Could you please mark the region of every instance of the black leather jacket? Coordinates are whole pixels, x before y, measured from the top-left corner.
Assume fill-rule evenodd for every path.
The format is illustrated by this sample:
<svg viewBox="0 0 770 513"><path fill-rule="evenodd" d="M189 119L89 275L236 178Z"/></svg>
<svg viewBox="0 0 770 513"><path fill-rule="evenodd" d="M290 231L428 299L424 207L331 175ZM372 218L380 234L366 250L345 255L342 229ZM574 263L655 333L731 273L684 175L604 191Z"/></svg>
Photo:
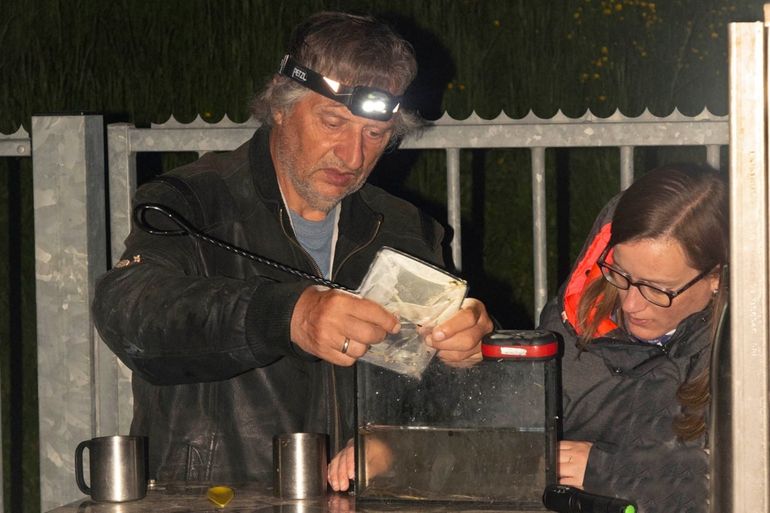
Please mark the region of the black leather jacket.
<svg viewBox="0 0 770 513"><path fill-rule="evenodd" d="M290 320L297 298L310 283L189 237L150 235L134 227L126 242L125 265L108 271L98 282L92 308L96 325L103 340L133 372L134 414L131 433L149 436L151 477L161 480L211 481L232 482L269 479L272 466L272 436L280 432L315 431L330 433L331 451L336 452L353 433L353 368L339 368L310 356L290 341ZM271 259L317 275L317 267L295 238L278 187L268 145L269 129L260 129L249 142L232 152L207 155L139 188L134 203L153 202L170 206L196 224L205 233ZM438 265L442 265L442 228L410 204L368 184L342 201L332 279L351 289L357 288L377 250L386 244ZM162 220L147 217L160 225Z"/></svg>
<svg viewBox="0 0 770 513"><path fill-rule="evenodd" d="M573 323L565 312L565 289L586 274L588 267L581 267L583 258L593 245L599 253L606 243L598 232L609 222L616 202L612 201L600 216L571 276L560 292L543 310L539 327L557 332L563 337L565 345L562 361L563 411L563 439L593 442L583 483L586 491L637 501L640 513L706 513L709 494L707 442L705 436L691 442L678 441L672 424L681 409L675 395L681 383L697 375L708 363L710 356L711 314L709 309L693 314L681 321L671 339L661 347L634 339L624 329L616 328L592 340L584 353L579 351ZM586 258L586 265L595 263L594 258ZM578 297L582 291L579 287L573 290Z"/></svg>

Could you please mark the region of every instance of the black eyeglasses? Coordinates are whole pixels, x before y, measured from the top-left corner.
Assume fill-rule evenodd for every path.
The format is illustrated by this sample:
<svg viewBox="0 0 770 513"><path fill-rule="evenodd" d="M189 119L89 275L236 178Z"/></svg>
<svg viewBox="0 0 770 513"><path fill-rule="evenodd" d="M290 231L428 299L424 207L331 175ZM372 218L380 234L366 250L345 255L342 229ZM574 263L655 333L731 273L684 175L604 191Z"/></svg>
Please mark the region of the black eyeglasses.
<svg viewBox="0 0 770 513"><path fill-rule="evenodd" d="M606 257L611 248L607 247L600 256L597 262L606 281L615 287L622 290L628 290L631 286L635 286L639 291L643 298L655 305L666 308L671 306L673 299L684 292L710 273L711 269L704 271L675 291L665 290L643 282L636 282L632 280L630 275L613 267L605 262Z"/></svg>
<svg viewBox="0 0 770 513"><path fill-rule="evenodd" d="M354 115L381 121L388 121L399 109L401 98L380 89L363 86L347 86L326 77L307 67L301 65L288 55L284 55L278 73L326 97L345 105Z"/></svg>

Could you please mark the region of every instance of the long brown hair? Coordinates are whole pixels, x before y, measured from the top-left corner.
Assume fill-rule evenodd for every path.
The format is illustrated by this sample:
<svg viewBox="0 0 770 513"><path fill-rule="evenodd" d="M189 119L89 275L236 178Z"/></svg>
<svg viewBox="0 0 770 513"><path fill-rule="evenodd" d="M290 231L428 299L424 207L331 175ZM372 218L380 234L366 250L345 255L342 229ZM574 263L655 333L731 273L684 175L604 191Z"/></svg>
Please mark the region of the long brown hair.
<svg viewBox="0 0 770 513"><path fill-rule="evenodd" d="M728 262L729 254L728 213L728 190L725 175L705 165L685 163L667 165L649 172L638 179L623 193L613 213L609 246L645 239L671 238L679 242L684 251L689 266L700 271L715 269L716 273ZM678 390L677 397L683 410L674 422L677 434L683 441L696 438L705 432L705 409L710 402L709 383L710 363L696 376L685 381ZM618 294L615 288L602 279L597 279L588 286L579 303L578 310L578 326L582 331L579 344L583 349L589 344L600 322L617 309ZM717 294L711 304L712 335L716 332L719 313L727 299L727 283L723 277Z"/></svg>

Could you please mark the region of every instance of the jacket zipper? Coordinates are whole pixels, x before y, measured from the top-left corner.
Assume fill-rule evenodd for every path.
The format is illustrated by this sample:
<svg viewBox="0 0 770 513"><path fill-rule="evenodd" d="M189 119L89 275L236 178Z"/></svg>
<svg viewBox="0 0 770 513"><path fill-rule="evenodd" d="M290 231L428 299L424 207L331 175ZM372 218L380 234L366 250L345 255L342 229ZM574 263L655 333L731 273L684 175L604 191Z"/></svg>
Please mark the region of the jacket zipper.
<svg viewBox="0 0 770 513"><path fill-rule="evenodd" d="M279 207L279 215L280 225L285 236L291 244L300 250L312 267L317 277L323 278L323 274L313 258L309 254L301 244L299 244L297 240L288 234L287 230L285 229L284 218L284 211L283 207Z"/></svg>
<svg viewBox="0 0 770 513"><path fill-rule="evenodd" d="M332 396L331 404L332 410L331 415L333 419L333 432L332 448L335 452L341 450L344 446L341 439L342 435L341 431L340 406L337 391L336 374L333 364L323 361L330 377L330 385ZM332 261L332 271L330 278L333 282L335 277L343 266L351 257L372 244L380 230L383 220L383 216L378 214L377 222L370 238L358 247L353 249L348 255L343 258L339 265L335 268ZM285 228L284 219L284 210L282 206L279 209L279 218L281 227L284 234L290 242L303 252L317 272L318 276L322 276L320 269L312 258L296 239L290 236Z"/></svg>
<svg viewBox="0 0 770 513"><path fill-rule="evenodd" d="M354 255L371 245L378 234L383 221L383 217L380 213L377 216L377 222L374 230L370 238L358 247L349 253L340 263L337 267L332 270L332 274L331 279L333 280L345 263Z"/></svg>

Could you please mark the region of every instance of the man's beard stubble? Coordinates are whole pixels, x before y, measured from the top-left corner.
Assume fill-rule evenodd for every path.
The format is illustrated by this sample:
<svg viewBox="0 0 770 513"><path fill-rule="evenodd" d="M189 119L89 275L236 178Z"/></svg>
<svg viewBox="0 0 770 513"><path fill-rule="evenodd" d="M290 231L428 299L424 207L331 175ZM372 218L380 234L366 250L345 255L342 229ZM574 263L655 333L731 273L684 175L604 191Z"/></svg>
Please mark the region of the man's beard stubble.
<svg viewBox="0 0 770 513"><path fill-rule="evenodd" d="M354 183L352 187L339 197L334 198L330 198L321 194L313 188L312 182L309 178L304 178L297 171L298 167L296 163L295 153L292 148L288 148L280 144L277 159L286 176L297 193L307 203L310 208L323 212L327 214L337 206L344 198L360 189L364 185L365 180ZM330 167L345 168L341 165L335 165Z"/></svg>

